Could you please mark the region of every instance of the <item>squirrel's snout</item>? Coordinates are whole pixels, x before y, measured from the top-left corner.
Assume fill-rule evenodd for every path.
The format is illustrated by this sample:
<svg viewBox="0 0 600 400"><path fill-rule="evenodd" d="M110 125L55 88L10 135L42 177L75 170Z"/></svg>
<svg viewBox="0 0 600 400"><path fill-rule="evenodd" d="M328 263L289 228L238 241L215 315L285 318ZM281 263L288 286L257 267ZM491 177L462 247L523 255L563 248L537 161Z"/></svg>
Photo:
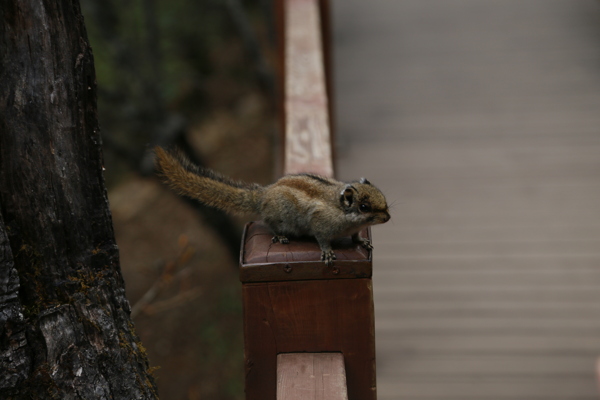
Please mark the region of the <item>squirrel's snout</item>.
<svg viewBox="0 0 600 400"><path fill-rule="evenodd" d="M376 224L381 224L386 222L390 220L392 218L391 217L388 211L381 211L374 215L370 218L370 221L372 221Z"/></svg>
<svg viewBox="0 0 600 400"><path fill-rule="evenodd" d="M391 218L391 217L388 211L384 212L384 215L382 220L383 222L384 223L390 220Z"/></svg>

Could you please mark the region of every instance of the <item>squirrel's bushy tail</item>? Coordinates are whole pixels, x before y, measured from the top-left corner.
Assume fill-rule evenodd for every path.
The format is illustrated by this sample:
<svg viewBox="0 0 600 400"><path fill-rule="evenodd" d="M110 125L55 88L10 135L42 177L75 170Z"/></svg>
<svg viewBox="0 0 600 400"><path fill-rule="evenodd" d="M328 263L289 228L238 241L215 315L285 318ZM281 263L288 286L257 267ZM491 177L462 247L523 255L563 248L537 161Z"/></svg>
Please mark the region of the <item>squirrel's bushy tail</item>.
<svg viewBox="0 0 600 400"><path fill-rule="evenodd" d="M172 154L157 146L155 147L156 167L166 183L179 194L196 199L206 205L220 209L228 213L237 214L258 213L260 204L260 194L263 188L257 184L247 184L229 179L211 170L193 165L183 156Z"/></svg>

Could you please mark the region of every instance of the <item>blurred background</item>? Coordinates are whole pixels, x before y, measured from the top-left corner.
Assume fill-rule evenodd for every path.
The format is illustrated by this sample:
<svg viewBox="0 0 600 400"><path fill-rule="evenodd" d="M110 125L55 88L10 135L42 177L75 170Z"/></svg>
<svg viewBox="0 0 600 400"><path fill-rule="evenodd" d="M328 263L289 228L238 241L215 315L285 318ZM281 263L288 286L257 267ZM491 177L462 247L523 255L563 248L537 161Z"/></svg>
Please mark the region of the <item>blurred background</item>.
<svg viewBox="0 0 600 400"><path fill-rule="evenodd" d="M264 183L272 182L277 123L273 95L273 62L276 39L272 30L272 2L257 0L207 0L194 2L174 0L105 1L82 0L82 9L95 60L98 88L98 108L104 148L105 174L122 268L138 334L146 347L162 399L243 399L243 347L241 293L237 270L243 220L235 220L177 197L160 184L154 175L149 150L155 145L180 148L197 163L210 167L236 179Z"/></svg>
<svg viewBox="0 0 600 400"><path fill-rule="evenodd" d="M591 0L346 0L333 2L338 172L341 179L367 178L381 188L393 205L391 222L373 229L378 395L381 400L486 399L597 399L595 368L600 343L600 1ZM154 178L148 148L156 144L181 147L192 160L238 179L265 183L273 181L278 127L274 90L275 37L271 2L264 0L207 0L196 2L153 0L81 0L95 59L107 182L124 275L138 333L147 349L162 399L243 399L243 360L240 286L236 269L242 222L207 210L172 194Z"/></svg>

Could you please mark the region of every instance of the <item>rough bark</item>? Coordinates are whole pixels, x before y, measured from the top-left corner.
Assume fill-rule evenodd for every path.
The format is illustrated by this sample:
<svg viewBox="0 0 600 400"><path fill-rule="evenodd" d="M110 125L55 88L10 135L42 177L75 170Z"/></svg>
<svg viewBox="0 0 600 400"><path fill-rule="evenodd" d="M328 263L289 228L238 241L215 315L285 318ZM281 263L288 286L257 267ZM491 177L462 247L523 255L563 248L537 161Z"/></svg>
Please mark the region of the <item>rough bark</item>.
<svg viewBox="0 0 600 400"><path fill-rule="evenodd" d="M0 0L0 376L0 399L155 399L157 395L144 350L134 332L124 288L102 172L103 168L97 119L95 75L91 50L77 0Z"/></svg>

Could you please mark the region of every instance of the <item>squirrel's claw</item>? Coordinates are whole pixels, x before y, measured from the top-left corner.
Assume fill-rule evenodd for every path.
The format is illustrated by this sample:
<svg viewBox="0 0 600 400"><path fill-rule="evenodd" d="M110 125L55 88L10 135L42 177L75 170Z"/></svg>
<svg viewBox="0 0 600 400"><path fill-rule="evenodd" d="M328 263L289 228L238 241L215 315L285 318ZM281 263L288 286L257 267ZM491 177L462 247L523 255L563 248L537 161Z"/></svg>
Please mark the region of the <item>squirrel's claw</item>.
<svg viewBox="0 0 600 400"><path fill-rule="evenodd" d="M352 236L352 238L353 242L359 244L364 248L368 250L372 250L373 248L373 246L370 240L365 238L360 237L358 234L356 234Z"/></svg>
<svg viewBox="0 0 600 400"><path fill-rule="evenodd" d="M289 244L289 239L285 236L280 235L276 235L272 237L272 243L278 243L285 244Z"/></svg>
<svg viewBox="0 0 600 400"><path fill-rule="evenodd" d="M326 266L330 267L333 266L333 263L336 258L335 254L332 249L327 251L322 251L322 253L321 260L325 262Z"/></svg>
<svg viewBox="0 0 600 400"><path fill-rule="evenodd" d="M364 248L368 250L372 250L373 248L373 246L370 240L368 239L362 239L362 242L361 240L360 245Z"/></svg>

